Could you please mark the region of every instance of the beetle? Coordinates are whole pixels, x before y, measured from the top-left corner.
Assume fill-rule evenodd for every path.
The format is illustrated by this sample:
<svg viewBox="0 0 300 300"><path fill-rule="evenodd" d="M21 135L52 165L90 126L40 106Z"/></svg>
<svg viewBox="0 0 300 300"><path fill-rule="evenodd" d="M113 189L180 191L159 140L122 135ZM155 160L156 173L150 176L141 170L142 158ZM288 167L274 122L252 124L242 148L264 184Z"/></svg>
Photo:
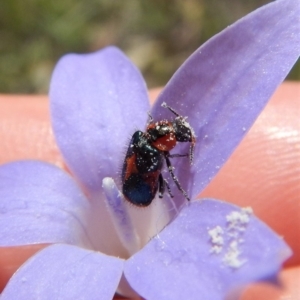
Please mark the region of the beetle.
<svg viewBox="0 0 300 300"><path fill-rule="evenodd" d="M166 179L164 179L161 172L165 161L170 175L177 187L188 201L190 200L187 194L183 189L174 173L170 158L177 157L189 157L191 165L193 161L194 148L196 140L194 132L192 128L183 116L180 115L173 109L163 102L162 107L169 109L175 116L174 120L163 120L155 122L149 113L150 120L145 132L137 131L132 136L125 158L122 170L122 191L126 200L137 206L144 207L149 206L156 195L157 191L162 199L166 186L171 197L173 197L170 188ZM176 146L177 142L190 142L190 149L189 154L171 154L168 152Z"/></svg>

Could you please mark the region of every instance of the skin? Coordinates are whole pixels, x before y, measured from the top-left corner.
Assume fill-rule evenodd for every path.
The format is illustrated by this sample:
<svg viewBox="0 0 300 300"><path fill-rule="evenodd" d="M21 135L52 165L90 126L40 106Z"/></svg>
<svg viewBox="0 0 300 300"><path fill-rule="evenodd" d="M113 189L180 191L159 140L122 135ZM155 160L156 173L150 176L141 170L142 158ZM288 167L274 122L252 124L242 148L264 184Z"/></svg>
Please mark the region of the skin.
<svg viewBox="0 0 300 300"><path fill-rule="evenodd" d="M300 124L299 120L300 104L300 83L288 82L281 85L242 142L225 165L214 179L202 193L200 197L211 197L228 201L243 207L251 205L255 214L286 240L295 254L286 263L280 277L282 285L281 289L265 284L258 284L250 286L243 295L242 300L259 299L296 299L300 292L300 218L299 214L300 194L299 178L300 174L300 153L299 149L300 139ZM66 168L57 148L51 128L47 96L32 96L0 95L0 138L1 142L0 153L0 164L22 159L37 159L53 163L60 167ZM39 250L46 246L46 244L0 248L0 292L9 279L22 263ZM149 92L152 103L159 92L159 88Z"/></svg>

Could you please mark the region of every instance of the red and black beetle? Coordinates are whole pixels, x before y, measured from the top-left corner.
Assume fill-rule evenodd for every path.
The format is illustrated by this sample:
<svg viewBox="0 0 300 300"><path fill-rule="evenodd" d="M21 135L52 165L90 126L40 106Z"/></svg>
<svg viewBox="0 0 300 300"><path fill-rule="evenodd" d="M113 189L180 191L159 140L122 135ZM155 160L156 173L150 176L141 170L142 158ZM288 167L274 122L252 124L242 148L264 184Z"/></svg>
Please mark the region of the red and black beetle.
<svg viewBox="0 0 300 300"><path fill-rule="evenodd" d="M161 173L163 166L165 160L169 172L173 180L186 199L190 200L187 194L183 189L174 173L170 160L173 157L189 157L192 164L195 142L195 138L194 131L184 117L179 114L165 103L161 105L168 109L176 116L174 120L165 120L154 122L150 115L150 121L146 129L146 132L136 131L133 135L130 142L122 169L122 191L125 198L134 205L144 207L149 206L158 191L159 197L162 198L166 186L171 197L173 197L167 182L163 177ZM177 142L190 142L190 150L189 154L171 154L168 152L175 147Z"/></svg>

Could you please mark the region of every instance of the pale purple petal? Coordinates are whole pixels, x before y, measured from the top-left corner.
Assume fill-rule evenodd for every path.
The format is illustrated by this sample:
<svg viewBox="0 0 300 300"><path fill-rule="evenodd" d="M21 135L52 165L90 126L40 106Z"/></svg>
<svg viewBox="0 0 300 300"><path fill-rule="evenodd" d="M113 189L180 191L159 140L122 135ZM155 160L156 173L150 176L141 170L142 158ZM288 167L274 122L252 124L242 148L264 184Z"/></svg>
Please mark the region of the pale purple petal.
<svg viewBox="0 0 300 300"><path fill-rule="evenodd" d="M104 202L106 203L106 208L109 212L112 222L111 227L115 228L122 243L123 247L127 249L126 258L136 252L146 244L147 244L149 240L165 227L171 221L170 211L176 211L171 199L167 198L163 200L157 197L153 201L147 208L137 208L124 199L124 197L117 187L116 184L112 178L105 178L102 185L106 198ZM112 234L108 234L109 226L105 222L106 226L99 225L99 228L104 228L105 239Z"/></svg>
<svg viewBox="0 0 300 300"><path fill-rule="evenodd" d="M39 252L25 263L13 276L8 283L0 297L1 300L9 300L16 299L20 300L35 299L43 300L64 299L98 300L99 299L108 300L112 299L121 277L123 268L123 260L73 246L56 244L48 247Z"/></svg>
<svg viewBox="0 0 300 300"><path fill-rule="evenodd" d="M279 0L271 3L259 9L240 20L211 39L194 53L181 67L175 74L161 94L153 110L153 116L157 119L173 117L171 113L160 105L164 101L184 116L188 116L190 123L196 132L197 140L195 151L195 165L190 169L188 159L174 158L173 162L178 171L177 174L182 185L188 190L191 197L196 196L208 183L218 171L241 140L278 86L283 80L297 59L300 53L300 8L299 1L291 0ZM187 153L188 145L178 146L175 153Z"/></svg>
<svg viewBox="0 0 300 300"><path fill-rule="evenodd" d="M196 201L184 207L176 219L154 238L139 252L130 258L125 264L125 276L132 287L143 297L149 300L170 299L199 299L222 300L227 293L240 288L249 283L264 280L269 280L275 277L285 259L290 256L290 250L281 238L252 214L250 209L241 209L233 205L219 201L206 199L202 201Z"/></svg>
<svg viewBox="0 0 300 300"><path fill-rule="evenodd" d="M146 122L149 105L146 87L142 77L136 68L121 51L114 47L109 47L100 51L87 55L68 54L59 61L54 71L50 87L51 110L53 127L56 139L60 149L69 168L85 187L91 192L98 192L101 188L102 178L107 177L115 177L122 166L124 158L122 154L124 152L133 132L138 128L144 128Z"/></svg>
<svg viewBox="0 0 300 300"><path fill-rule="evenodd" d="M40 243L57 243L61 242L88 247L92 247L92 244L87 233L87 221L92 210L89 203L70 176L55 166L45 163L37 161L21 161L2 165L0 168L0 246L10 246Z"/></svg>
<svg viewBox="0 0 300 300"><path fill-rule="evenodd" d="M121 193L116 186L115 181L111 178L104 178L102 185L106 198L106 205L111 217L114 226L122 243L130 255L138 251L140 247L139 238L137 234L136 230L133 225L126 205L126 201Z"/></svg>

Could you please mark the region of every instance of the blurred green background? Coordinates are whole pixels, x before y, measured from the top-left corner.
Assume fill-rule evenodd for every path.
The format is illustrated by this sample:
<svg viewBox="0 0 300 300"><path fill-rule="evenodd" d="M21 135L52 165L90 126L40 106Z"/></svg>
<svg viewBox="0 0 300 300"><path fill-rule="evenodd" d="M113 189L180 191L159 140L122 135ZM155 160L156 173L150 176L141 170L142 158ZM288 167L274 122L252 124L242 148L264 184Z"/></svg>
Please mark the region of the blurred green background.
<svg viewBox="0 0 300 300"><path fill-rule="evenodd" d="M264 0L122 0L23 0L0 0L0 93L47 93L51 73L56 62L63 54L70 52L90 52L112 44L116 45L122 49L142 71L149 87L164 85L182 62L198 47L213 35L246 14L270 1ZM299 61L290 74L289 79L300 80L300 66Z"/></svg>

